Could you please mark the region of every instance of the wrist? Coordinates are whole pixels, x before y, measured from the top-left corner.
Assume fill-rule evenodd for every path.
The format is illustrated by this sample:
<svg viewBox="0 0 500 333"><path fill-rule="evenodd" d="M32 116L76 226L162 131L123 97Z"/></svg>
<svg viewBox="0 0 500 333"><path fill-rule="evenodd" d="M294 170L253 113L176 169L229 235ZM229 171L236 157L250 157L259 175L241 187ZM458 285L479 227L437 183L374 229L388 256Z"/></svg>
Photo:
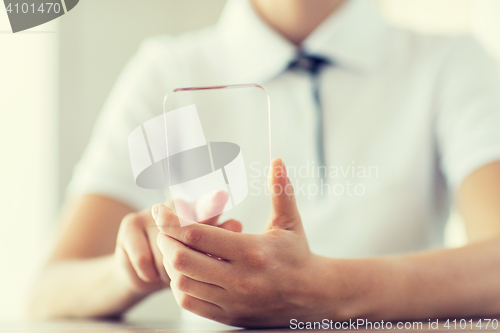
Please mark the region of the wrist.
<svg viewBox="0 0 500 333"><path fill-rule="evenodd" d="M313 254L309 270L306 275L309 305L317 314L316 319L328 319L338 321L361 318L374 318L386 319L390 314L391 318L396 312L392 304L398 304L396 298L402 291L404 279L401 274L395 274L399 264L393 260L384 258L352 259L334 259Z"/></svg>
<svg viewBox="0 0 500 333"><path fill-rule="evenodd" d="M389 258L380 258L346 259L336 260L338 273L338 282L342 289L341 293L344 300L343 308L340 312L344 320L362 318L372 320L391 320L399 317L399 313L407 306L401 302L409 298L405 296L401 297L405 291L405 275L401 267L402 261L396 257Z"/></svg>
<svg viewBox="0 0 500 333"><path fill-rule="evenodd" d="M299 304L304 308L304 313L305 319L313 321L317 320L328 319L336 320L338 311L337 308L343 308L341 302L339 302L338 293L334 290L338 284L338 272L336 260L311 253L308 263L304 268L300 270L300 284L302 287L295 291L298 295L296 299Z"/></svg>

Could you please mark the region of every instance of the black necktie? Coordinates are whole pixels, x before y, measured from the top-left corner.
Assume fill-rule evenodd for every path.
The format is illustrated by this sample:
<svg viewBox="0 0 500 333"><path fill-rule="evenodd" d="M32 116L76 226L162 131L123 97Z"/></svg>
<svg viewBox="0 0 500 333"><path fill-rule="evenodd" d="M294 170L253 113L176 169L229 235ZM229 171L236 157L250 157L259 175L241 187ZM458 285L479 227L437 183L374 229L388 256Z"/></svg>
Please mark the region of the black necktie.
<svg viewBox="0 0 500 333"><path fill-rule="evenodd" d="M326 65L330 65L331 63L328 59L318 56L306 54L300 50L296 58L296 59L291 62L288 68L291 69L307 71L311 77L312 93L316 115L315 130L316 155L318 160L317 162L318 167L326 167L324 145L323 110L322 112L320 93L320 81L319 79L322 68ZM320 177L324 180L326 177L326 172L321 172ZM326 170L325 168L321 168L317 170Z"/></svg>

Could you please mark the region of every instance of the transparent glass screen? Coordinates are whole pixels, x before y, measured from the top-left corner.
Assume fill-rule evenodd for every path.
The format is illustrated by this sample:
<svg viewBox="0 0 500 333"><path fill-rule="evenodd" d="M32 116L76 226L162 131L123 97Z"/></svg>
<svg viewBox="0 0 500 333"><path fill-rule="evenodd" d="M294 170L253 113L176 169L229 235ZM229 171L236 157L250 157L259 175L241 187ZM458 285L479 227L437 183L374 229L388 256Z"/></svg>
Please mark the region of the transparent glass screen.
<svg viewBox="0 0 500 333"><path fill-rule="evenodd" d="M157 127L163 125L166 140L159 143L158 147L151 146L151 153L165 156L163 166L166 173L168 195L171 199L174 209L182 225L207 221L223 214L223 220L234 218L240 220L246 227L247 231L260 232L269 214L269 198L267 194L267 173L270 162L271 151L270 136L270 107L267 92L260 86L253 84L214 87L182 88L174 90L165 97L163 124L152 124Z"/></svg>

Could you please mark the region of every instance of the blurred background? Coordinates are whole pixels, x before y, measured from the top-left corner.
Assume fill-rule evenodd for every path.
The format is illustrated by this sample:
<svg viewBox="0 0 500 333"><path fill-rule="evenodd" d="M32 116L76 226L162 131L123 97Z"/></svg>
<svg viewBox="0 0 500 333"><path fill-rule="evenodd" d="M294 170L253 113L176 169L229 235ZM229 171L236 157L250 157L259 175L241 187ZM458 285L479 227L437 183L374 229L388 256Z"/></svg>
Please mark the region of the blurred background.
<svg viewBox="0 0 500 333"><path fill-rule="evenodd" d="M54 21L24 32L12 34L6 12L0 9L0 153L0 289L0 320L11 320L22 317L25 297L47 253L58 222L57 214L73 169L89 139L94 122L114 82L127 61L144 38L158 34L176 35L188 31L215 24L226 0L85 0L69 13ZM395 25L423 32L442 35L459 34L473 34L500 63L500 0L373 0L387 19ZM173 300L163 293L137 308L130 315L145 318L173 317L178 314L177 310L157 311ZM450 247L464 245L467 240L459 217L454 212L446 229L446 244Z"/></svg>

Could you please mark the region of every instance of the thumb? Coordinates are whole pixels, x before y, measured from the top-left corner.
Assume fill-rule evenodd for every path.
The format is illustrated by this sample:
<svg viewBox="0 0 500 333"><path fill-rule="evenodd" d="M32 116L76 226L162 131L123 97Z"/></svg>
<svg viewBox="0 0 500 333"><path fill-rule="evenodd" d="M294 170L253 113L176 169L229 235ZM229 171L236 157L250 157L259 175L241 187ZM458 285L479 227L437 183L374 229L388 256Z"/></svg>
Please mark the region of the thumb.
<svg viewBox="0 0 500 333"><path fill-rule="evenodd" d="M271 161L271 166L268 178L269 189L271 200L271 215L268 223L269 229L302 230L302 222L296 204L293 187L287 175L286 167L280 158L276 158Z"/></svg>
<svg viewBox="0 0 500 333"><path fill-rule="evenodd" d="M195 204L195 213L197 220L196 222L202 222L206 224L215 224L220 216L224 210L224 208L229 199L229 195L228 192L221 190L216 190L211 193L204 196L198 200Z"/></svg>

